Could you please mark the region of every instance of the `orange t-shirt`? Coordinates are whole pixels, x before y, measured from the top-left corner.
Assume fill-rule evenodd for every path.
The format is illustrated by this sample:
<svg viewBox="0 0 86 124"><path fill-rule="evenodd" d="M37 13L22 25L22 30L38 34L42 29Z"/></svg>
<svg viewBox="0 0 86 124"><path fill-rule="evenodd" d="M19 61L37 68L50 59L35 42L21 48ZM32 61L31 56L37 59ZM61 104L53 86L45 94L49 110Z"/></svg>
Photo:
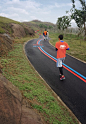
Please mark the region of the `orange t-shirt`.
<svg viewBox="0 0 86 124"><path fill-rule="evenodd" d="M70 48L69 47L67 43L63 41L61 42L60 40L58 43L57 41L55 46L58 50L57 51L57 58L61 58L66 57L66 49Z"/></svg>
<svg viewBox="0 0 86 124"><path fill-rule="evenodd" d="M44 31L44 35L47 35L47 31Z"/></svg>

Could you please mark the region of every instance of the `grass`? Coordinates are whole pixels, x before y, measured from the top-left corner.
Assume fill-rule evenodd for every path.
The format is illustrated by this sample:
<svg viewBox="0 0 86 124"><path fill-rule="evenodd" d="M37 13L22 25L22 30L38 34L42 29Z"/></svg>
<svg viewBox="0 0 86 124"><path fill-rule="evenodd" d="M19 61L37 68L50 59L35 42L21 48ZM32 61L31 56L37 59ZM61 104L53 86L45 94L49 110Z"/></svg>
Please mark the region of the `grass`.
<svg viewBox="0 0 86 124"><path fill-rule="evenodd" d="M0 16L0 23L12 23L21 24L19 22L5 17Z"/></svg>
<svg viewBox="0 0 86 124"><path fill-rule="evenodd" d="M6 33L7 30L11 35L13 33L12 29L9 24L11 23L20 24L21 24L21 23L8 18L0 16L0 32L1 34Z"/></svg>
<svg viewBox="0 0 86 124"><path fill-rule="evenodd" d="M86 62L86 41L84 41L82 37L79 37L73 34L65 34L64 37L64 41L68 43L70 48L70 50L66 52L69 54L77 58ZM58 40L59 33L50 33L50 38L51 38L50 42L54 47L55 45L55 44Z"/></svg>
<svg viewBox="0 0 86 124"><path fill-rule="evenodd" d="M2 64L4 68L3 69L3 75L9 80L17 87L18 87L22 94L24 98L26 98L31 105L31 107L39 112L42 116L45 122L45 123L52 124L78 124L78 121L72 115L61 103L54 95L51 91L45 84L45 83L40 77L31 65L29 61L27 59L25 55L23 50L23 46L24 42L30 40L30 38L29 37L25 37L27 38L17 39L15 40L14 49L8 53L8 55L1 58L0 57L1 64Z"/></svg>

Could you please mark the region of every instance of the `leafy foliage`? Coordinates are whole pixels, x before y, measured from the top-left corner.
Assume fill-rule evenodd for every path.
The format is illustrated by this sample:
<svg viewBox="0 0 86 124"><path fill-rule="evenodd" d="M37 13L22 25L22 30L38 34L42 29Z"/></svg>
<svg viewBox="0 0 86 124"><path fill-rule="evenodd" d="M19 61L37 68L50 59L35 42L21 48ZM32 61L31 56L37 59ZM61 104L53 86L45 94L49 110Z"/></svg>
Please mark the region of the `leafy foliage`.
<svg viewBox="0 0 86 124"><path fill-rule="evenodd" d="M86 28L85 24L86 20L86 4L85 0L79 0L82 6L81 10L77 10L75 7L75 1L73 0L71 0L73 4L72 13L71 17L73 18L71 19L74 19L76 23L79 28L79 29L83 27L81 26L84 26L85 38L86 36Z"/></svg>
<svg viewBox="0 0 86 124"><path fill-rule="evenodd" d="M81 28L82 27L84 22L83 23L82 12L83 11L75 9L74 13L71 15L72 19L74 19L78 27Z"/></svg>
<svg viewBox="0 0 86 124"><path fill-rule="evenodd" d="M39 24L39 26L40 28L51 29L54 27L50 25L49 26L44 24L43 24Z"/></svg>
<svg viewBox="0 0 86 124"><path fill-rule="evenodd" d="M67 16L63 16L63 17L58 18L57 23L57 28L60 30L64 30L71 26L70 23L71 19Z"/></svg>

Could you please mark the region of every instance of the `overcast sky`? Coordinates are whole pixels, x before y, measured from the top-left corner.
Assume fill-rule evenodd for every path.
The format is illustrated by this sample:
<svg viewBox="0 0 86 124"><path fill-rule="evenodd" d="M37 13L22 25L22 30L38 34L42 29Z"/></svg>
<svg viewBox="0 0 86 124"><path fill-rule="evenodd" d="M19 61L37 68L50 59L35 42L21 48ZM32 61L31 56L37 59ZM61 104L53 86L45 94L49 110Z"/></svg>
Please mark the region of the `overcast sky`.
<svg viewBox="0 0 86 124"><path fill-rule="evenodd" d="M25 21L31 21L36 19L42 21L47 22L51 22L55 24L56 24L58 18L66 15L66 11L68 11L72 8L72 4L71 0L0 0L0 16L6 17L14 20L22 22ZM81 7L79 0L75 0L76 2L76 7L79 8ZM72 25L74 25L74 21L72 21Z"/></svg>

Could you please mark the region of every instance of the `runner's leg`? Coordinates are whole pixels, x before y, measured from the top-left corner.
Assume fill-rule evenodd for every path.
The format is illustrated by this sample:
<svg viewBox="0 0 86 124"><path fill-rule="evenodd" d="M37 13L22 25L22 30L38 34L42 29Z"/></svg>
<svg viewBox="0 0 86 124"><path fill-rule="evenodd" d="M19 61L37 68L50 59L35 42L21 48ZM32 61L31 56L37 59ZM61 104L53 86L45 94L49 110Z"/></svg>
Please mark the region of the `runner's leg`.
<svg viewBox="0 0 86 124"><path fill-rule="evenodd" d="M63 67L59 67L59 71L62 76L63 74Z"/></svg>

